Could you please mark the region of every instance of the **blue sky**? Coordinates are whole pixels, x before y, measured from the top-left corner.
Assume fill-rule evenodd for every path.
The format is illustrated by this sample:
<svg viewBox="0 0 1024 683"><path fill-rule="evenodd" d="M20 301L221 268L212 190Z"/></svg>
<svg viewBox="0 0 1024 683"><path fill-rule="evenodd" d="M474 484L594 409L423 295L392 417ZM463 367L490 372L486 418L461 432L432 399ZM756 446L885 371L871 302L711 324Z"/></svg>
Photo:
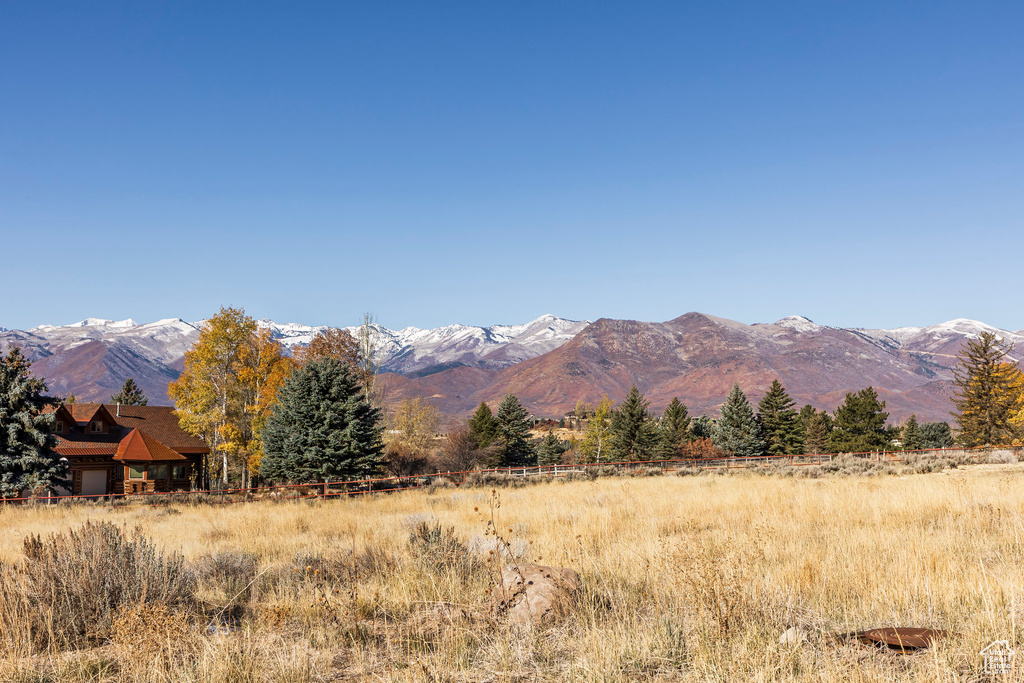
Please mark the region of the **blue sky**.
<svg viewBox="0 0 1024 683"><path fill-rule="evenodd" d="M244 306L253 316L318 324L355 324L367 309L388 327L521 322L547 312L577 319L607 317L665 321L693 309L750 323L801 313L823 324L875 327L921 325L965 316L1014 330L1024 328L1024 87L1024 3L440 2L427 3L7 2L0 5L0 310L0 327L21 328L88 317L203 319L223 304Z"/></svg>

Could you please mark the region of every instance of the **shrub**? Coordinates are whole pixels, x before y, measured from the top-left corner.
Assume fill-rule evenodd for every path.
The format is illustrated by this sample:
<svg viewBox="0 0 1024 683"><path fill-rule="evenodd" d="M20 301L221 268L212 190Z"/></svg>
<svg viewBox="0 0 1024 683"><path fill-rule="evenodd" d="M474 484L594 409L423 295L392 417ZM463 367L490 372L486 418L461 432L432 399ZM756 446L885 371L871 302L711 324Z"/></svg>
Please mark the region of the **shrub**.
<svg viewBox="0 0 1024 683"><path fill-rule="evenodd" d="M664 473L660 467L644 467L637 469L631 469L628 471L628 475L634 477L641 477L662 476Z"/></svg>
<svg viewBox="0 0 1024 683"><path fill-rule="evenodd" d="M58 645L70 645L107 640L118 609L160 604L173 609L187 610L194 607L196 582L194 573L187 567L182 556L176 553L164 554L158 551L152 541L138 532L127 533L113 524L88 522L82 527L43 539L30 535L24 542L25 563L21 568L29 599L38 615L38 635L59 639Z"/></svg>
<svg viewBox="0 0 1024 683"><path fill-rule="evenodd" d="M455 535L454 527L443 527L440 523L419 522L410 533L409 544L412 555L430 568L449 568L466 567L472 562L468 547Z"/></svg>
<svg viewBox="0 0 1024 683"><path fill-rule="evenodd" d="M230 603L247 601L251 594L251 584L256 577L257 561L253 555L242 551L223 551L202 557L196 564L196 570L201 583L221 592L224 599Z"/></svg>
<svg viewBox="0 0 1024 683"><path fill-rule="evenodd" d="M123 605L117 609L111 628L111 642L120 655L118 659L123 662L142 666L151 665L153 659L159 659L164 666L191 649L196 643L196 625L188 614L170 608L162 604L156 603L145 605Z"/></svg>
<svg viewBox="0 0 1024 683"><path fill-rule="evenodd" d="M493 488L497 487L518 488L522 487L526 485L525 477L514 476L510 476L506 474L491 472L474 472L467 475L464 482L466 486L475 487L486 487Z"/></svg>
<svg viewBox="0 0 1024 683"><path fill-rule="evenodd" d="M995 450L989 455L988 462L991 464L1011 464L1017 462L1017 457L1013 452L1006 450Z"/></svg>
<svg viewBox="0 0 1024 683"><path fill-rule="evenodd" d="M556 479L563 482L592 481L596 479L598 475L590 468L580 471L572 471L558 477Z"/></svg>

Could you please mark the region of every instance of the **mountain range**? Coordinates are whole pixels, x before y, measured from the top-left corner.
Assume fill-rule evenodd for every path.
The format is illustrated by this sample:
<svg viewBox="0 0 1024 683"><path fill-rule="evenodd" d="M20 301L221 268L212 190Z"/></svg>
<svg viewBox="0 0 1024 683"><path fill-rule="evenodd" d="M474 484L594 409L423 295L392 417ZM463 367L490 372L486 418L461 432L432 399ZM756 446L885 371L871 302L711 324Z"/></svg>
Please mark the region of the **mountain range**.
<svg viewBox="0 0 1024 683"><path fill-rule="evenodd" d="M126 377L133 377L154 404L170 405L166 387L183 369L183 354L196 342L203 321L187 322L175 317L141 325L130 319L119 321L90 318L68 325L42 325L25 331L0 328L0 350L18 344L33 362L33 372L45 378L51 394L63 396L73 392L79 400L109 400ZM486 370L501 369L558 348L590 323L544 315L526 324L482 327L455 324L428 330L411 327L396 331L375 325L375 344L382 371L418 377L454 367L468 366ZM290 353L295 347L305 345L325 327L261 320L256 323L269 331ZM358 327L345 328L357 335Z"/></svg>
<svg viewBox="0 0 1024 683"><path fill-rule="evenodd" d="M582 401L594 403L604 394L619 401L635 383L658 412L676 395L696 414L715 413L735 381L756 402L774 378L779 378L798 402L833 410L847 393L870 385L876 388L895 421L915 412L920 420L947 420L953 367L964 342L989 330L1024 350L1024 332L1012 332L963 318L933 326L886 329L839 328L818 325L797 315L771 323L749 325L700 313L689 313L661 323L624 320L571 321L547 314L527 324L484 327L452 325L426 330L411 327L396 331L377 326L377 348L390 398L425 397L448 416L464 416L484 400L494 405L507 393L514 392L535 415L560 416ZM155 404L169 404L165 386L181 372L184 352L197 340L201 323L170 319L149 323L87 319L68 326L43 325L26 331L0 329L0 349L18 343L33 362L33 371L46 379L53 395L73 393L82 400L108 400L125 378L132 376ZM260 321L289 350L307 343L322 327Z"/></svg>
<svg viewBox="0 0 1024 683"><path fill-rule="evenodd" d="M421 378L390 376L390 393L395 397L427 396L447 415L465 415L483 400L493 405L508 393L514 393L535 415L558 416L572 409L578 401L595 403L604 393L618 402L635 383L658 413L676 396L689 406L691 414L715 414L734 383L738 383L752 401L760 400L773 379L779 378L799 405L809 403L820 409L835 410L847 393L872 385L886 403L892 420L898 421L914 413L920 421L949 420L952 371L964 342L988 330L1023 349L1024 333L998 329L977 321L960 319L932 326L883 330L826 327L796 315L772 323L749 325L699 313L689 313L670 321L659 323L599 318L558 349L503 369L453 368Z"/></svg>

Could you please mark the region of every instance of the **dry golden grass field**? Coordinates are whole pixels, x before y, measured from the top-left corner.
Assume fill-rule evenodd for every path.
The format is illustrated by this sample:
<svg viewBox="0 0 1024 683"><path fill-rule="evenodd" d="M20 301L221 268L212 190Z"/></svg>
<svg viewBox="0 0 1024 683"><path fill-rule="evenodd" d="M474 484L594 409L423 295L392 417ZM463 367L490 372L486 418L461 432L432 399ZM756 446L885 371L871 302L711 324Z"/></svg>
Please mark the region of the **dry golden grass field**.
<svg viewBox="0 0 1024 683"><path fill-rule="evenodd" d="M92 505L0 508L2 681L600 681L986 681L980 650L998 638L1024 649L1024 491L1021 465L977 465L928 474L802 478L751 475L615 477L497 489L448 487L341 500L159 507ZM559 619L537 628L518 628L492 613L488 590L508 551L515 560L575 569L583 585ZM934 627L951 633L932 648L912 654L883 651L842 636L850 632L887 625ZM122 590L121 600L106 612L94 606L98 593ZM102 556L93 544L101 529L123 559ZM89 520L93 531L49 543L46 537L80 527ZM149 556L136 534L150 538L165 557ZM792 643L780 644L780 635L793 625L801 629ZM55 578L90 585L53 588ZM496 528L508 543L497 545L487 529ZM70 602L60 590L84 593ZM117 566L134 556L134 570Z"/></svg>

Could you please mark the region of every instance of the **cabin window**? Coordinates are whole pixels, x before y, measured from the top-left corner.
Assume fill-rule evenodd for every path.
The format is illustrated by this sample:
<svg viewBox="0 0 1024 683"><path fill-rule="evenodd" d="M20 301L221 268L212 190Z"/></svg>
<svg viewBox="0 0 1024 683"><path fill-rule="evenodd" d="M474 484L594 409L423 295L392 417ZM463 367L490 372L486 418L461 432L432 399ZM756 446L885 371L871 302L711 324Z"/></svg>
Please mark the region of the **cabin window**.
<svg viewBox="0 0 1024 683"><path fill-rule="evenodd" d="M55 426L55 431L59 433L64 433L64 422L59 420L57 420Z"/></svg>
<svg viewBox="0 0 1024 683"><path fill-rule="evenodd" d="M150 479L162 480L167 478L168 469L168 465L156 465L151 468L150 473Z"/></svg>
<svg viewBox="0 0 1024 683"><path fill-rule="evenodd" d="M173 479L184 479L188 477L187 470L187 465L175 465L172 469Z"/></svg>
<svg viewBox="0 0 1024 683"><path fill-rule="evenodd" d="M129 473L129 479L141 479L145 478L146 469L145 465L128 465Z"/></svg>
<svg viewBox="0 0 1024 683"><path fill-rule="evenodd" d="M99 433L103 432L103 423L100 421L92 421L90 428L91 432L95 433Z"/></svg>

